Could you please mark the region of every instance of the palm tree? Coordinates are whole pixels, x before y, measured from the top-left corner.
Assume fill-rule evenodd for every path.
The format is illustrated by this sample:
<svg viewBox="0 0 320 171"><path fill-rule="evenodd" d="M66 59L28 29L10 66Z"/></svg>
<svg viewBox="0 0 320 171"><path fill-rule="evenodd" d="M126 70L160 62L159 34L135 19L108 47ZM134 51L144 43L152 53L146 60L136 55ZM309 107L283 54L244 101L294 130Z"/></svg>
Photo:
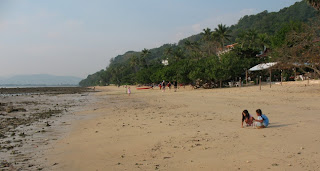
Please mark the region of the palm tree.
<svg viewBox="0 0 320 171"><path fill-rule="evenodd" d="M306 0L309 4L317 10L320 11L320 0Z"/></svg>
<svg viewBox="0 0 320 171"><path fill-rule="evenodd" d="M261 47L261 50L264 50L264 47L268 47L270 45L270 41L268 36L265 32L264 34L258 34L258 45L260 49Z"/></svg>
<svg viewBox="0 0 320 171"><path fill-rule="evenodd" d="M213 33L210 28L206 28L205 30L204 28L202 33L200 33L203 37L202 36L202 40L206 42L205 44L206 48L207 50L208 48L208 56L212 55L211 54L211 49L212 45L215 40L214 41L214 37Z"/></svg>
<svg viewBox="0 0 320 171"><path fill-rule="evenodd" d="M258 34L256 30L254 29L249 29L248 31L244 32L243 32L238 36L237 41L238 42L241 44L241 48L255 48L253 47L259 44L258 41Z"/></svg>
<svg viewBox="0 0 320 171"><path fill-rule="evenodd" d="M143 66L147 66L147 68L149 68L148 61L148 59L147 59L150 54L151 54L150 50L149 50L145 48L142 50L141 58L142 59L140 59L143 65Z"/></svg>
<svg viewBox="0 0 320 171"><path fill-rule="evenodd" d="M229 27L225 26L227 25L220 24L219 23L218 28L213 29L215 30L214 35L218 40L221 44L222 48L224 48L225 44L225 40L231 41L228 39L232 36L228 34L230 33Z"/></svg>
<svg viewBox="0 0 320 171"><path fill-rule="evenodd" d="M210 28L203 29L203 32L199 33L203 36L203 40L207 41L211 41L212 39L212 35L213 37L212 32Z"/></svg>
<svg viewBox="0 0 320 171"><path fill-rule="evenodd" d="M199 59L201 55L200 46L198 42L192 42L188 40L186 41L184 42L186 43L184 43L187 50L189 50L189 55L191 55L191 58L197 58L199 61Z"/></svg>
<svg viewBox="0 0 320 171"><path fill-rule="evenodd" d="M257 43L258 38L258 34L256 30L254 29L249 29L247 33L247 39L249 44L248 47L250 48L254 48L254 47Z"/></svg>
<svg viewBox="0 0 320 171"><path fill-rule="evenodd" d="M187 39L184 43L185 47L189 52L189 53L194 51L194 43L188 40Z"/></svg>
<svg viewBox="0 0 320 171"><path fill-rule="evenodd" d="M136 73L138 68L139 62L139 58L138 57L134 55L134 56L131 57L130 62L130 66L134 68L134 69Z"/></svg>

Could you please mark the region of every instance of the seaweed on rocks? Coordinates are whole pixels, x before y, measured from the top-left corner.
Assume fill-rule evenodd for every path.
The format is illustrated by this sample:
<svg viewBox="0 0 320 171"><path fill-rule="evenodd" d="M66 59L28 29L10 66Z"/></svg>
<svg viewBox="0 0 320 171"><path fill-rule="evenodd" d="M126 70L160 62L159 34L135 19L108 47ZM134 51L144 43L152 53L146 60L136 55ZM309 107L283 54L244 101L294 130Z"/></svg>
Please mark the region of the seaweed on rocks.
<svg viewBox="0 0 320 171"><path fill-rule="evenodd" d="M56 110L58 109L53 110L49 109L48 111L44 111L40 113L33 114L33 117L35 117L35 119L45 119L50 118L50 117L55 115L58 114L62 113L63 110Z"/></svg>

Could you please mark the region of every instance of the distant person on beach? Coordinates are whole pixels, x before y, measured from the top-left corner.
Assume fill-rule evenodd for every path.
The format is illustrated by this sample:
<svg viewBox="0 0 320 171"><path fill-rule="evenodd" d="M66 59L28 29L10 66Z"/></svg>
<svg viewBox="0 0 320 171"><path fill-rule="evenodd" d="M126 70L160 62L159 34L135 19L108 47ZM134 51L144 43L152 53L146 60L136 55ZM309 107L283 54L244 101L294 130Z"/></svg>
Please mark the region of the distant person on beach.
<svg viewBox="0 0 320 171"><path fill-rule="evenodd" d="M127 91L129 97L131 93L131 88L129 86L127 90Z"/></svg>
<svg viewBox="0 0 320 171"><path fill-rule="evenodd" d="M192 90L195 89L196 85L193 81L190 85L190 86Z"/></svg>
<svg viewBox="0 0 320 171"><path fill-rule="evenodd" d="M242 122L241 126L243 129L243 124L245 121L246 125L247 126L252 126L253 124L253 120L255 120L254 117L253 117L249 114L248 110L244 110L242 113Z"/></svg>
<svg viewBox="0 0 320 171"><path fill-rule="evenodd" d="M174 91L176 92L177 91L177 87L178 85L177 81L174 81Z"/></svg>
<svg viewBox="0 0 320 171"><path fill-rule="evenodd" d="M162 83L159 84L160 90L162 89Z"/></svg>
<svg viewBox="0 0 320 171"><path fill-rule="evenodd" d="M258 117L255 121L255 127L258 128L264 128L268 127L269 123L269 120L267 116L263 114L262 113L261 109L257 109L256 112L256 113Z"/></svg>
<svg viewBox="0 0 320 171"><path fill-rule="evenodd" d="M168 86L169 90L171 90L171 85L172 85L170 81L167 86Z"/></svg>
<svg viewBox="0 0 320 171"><path fill-rule="evenodd" d="M164 80L163 79L162 86L162 92L165 92L165 88L166 84Z"/></svg>

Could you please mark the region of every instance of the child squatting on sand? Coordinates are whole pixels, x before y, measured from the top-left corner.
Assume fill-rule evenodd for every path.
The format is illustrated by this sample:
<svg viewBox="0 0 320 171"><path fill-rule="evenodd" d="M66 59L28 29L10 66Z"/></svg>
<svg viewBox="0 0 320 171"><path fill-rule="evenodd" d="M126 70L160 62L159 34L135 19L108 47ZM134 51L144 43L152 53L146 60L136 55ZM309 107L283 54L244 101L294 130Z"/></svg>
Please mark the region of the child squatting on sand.
<svg viewBox="0 0 320 171"><path fill-rule="evenodd" d="M247 126L252 126L253 124L253 120L255 120L254 117L253 117L249 114L248 110L244 110L242 113L242 122L241 126L243 129L243 124L245 121L246 125Z"/></svg>
<svg viewBox="0 0 320 171"><path fill-rule="evenodd" d="M266 128L269 124L269 120L267 116L263 114L262 113L261 109L257 109L256 112L257 116L258 116L254 123L254 126L257 128Z"/></svg>
<svg viewBox="0 0 320 171"><path fill-rule="evenodd" d="M247 127L250 126L252 126L258 128L266 128L269 124L269 120L267 116L263 114L262 113L261 109L257 109L256 112L257 116L258 116L256 120L253 116L251 116L248 111L249 110L244 110L242 113L242 121L241 126L242 128L244 127L243 125L245 121Z"/></svg>

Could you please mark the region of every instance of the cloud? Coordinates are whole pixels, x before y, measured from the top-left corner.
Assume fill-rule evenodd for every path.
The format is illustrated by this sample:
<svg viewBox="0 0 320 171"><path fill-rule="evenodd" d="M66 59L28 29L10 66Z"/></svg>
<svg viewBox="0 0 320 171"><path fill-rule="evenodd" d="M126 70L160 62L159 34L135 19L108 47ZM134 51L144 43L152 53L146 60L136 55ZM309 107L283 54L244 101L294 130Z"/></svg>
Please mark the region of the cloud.
<svg viewBox="0 0 320 171"><path fill-rule="evenodd" d="M194 32L201 32L202 31L201 24L195 24L191 26L193 27L192 28Z"/></svg>

